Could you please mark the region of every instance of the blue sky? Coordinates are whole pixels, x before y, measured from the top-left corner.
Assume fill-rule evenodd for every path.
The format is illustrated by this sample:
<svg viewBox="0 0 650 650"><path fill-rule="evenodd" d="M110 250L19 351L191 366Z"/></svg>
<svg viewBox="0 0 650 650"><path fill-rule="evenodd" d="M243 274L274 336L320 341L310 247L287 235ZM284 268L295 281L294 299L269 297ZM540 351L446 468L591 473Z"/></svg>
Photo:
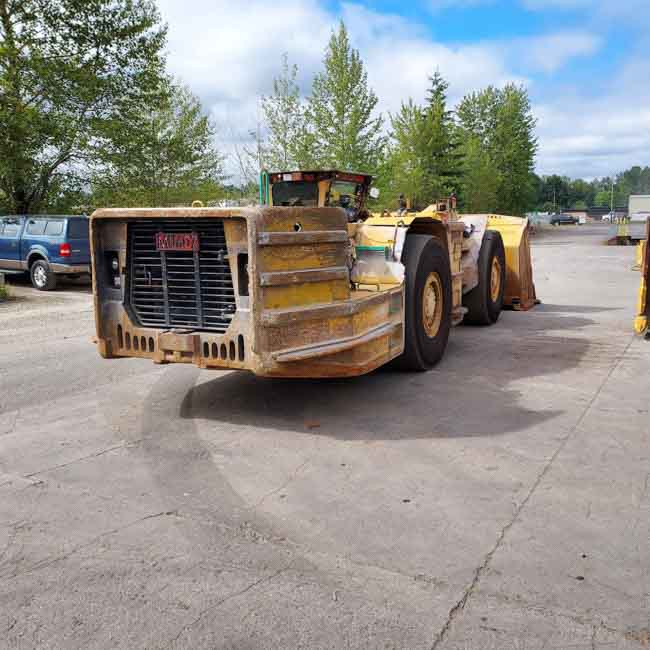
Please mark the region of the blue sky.
<svg viewBox="0 0 650 650"><path fill-rule="evenodd" d="M157 0L164 18L169 24L169 58L172 71L203 99L218 125L220 142L229 156L229 171L237 175L237 156L258 120L259 96L269 93L283 51L299 66L301 90L307 96L313 74L320 68L324 48L331 31L342 18L366 65L369 79L379 98L379 108L386 116L405 99L423 100L428 75L438 68L450 83L450 101L453 105L466 93L492 84L521 83L528 88L538 123L539 150L537 172L591 178L610 174L635 164L650 165L650 0L480 0L350 1L250 0L238 3L215 0L193 0L190 12L182 0Z"/></svg>

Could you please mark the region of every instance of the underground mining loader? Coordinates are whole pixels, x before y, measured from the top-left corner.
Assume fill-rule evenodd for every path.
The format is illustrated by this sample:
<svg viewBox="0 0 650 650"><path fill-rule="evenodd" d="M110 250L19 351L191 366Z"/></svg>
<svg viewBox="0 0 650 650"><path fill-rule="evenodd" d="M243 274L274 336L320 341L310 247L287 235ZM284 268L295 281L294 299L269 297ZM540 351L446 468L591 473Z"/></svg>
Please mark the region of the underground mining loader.
<svg viewBox="0 0 650 650"><path fill-rule="evenodd" d="M91 217L94 298L98 350L103 357L142 357L158 363L192 363L202 368L245 369L262 376L319 378L363 375L391 361L405 369L420 371L432 368L443 357L451 326L463 322L475 325L495 324L504 306L526 311L535 303L526 219L493 215L457 215L454 198L436 203L421 212L369 213L366 201L377 194L368 175L332 170L261 174L259 206L236 208L99 209Z"/></svg>

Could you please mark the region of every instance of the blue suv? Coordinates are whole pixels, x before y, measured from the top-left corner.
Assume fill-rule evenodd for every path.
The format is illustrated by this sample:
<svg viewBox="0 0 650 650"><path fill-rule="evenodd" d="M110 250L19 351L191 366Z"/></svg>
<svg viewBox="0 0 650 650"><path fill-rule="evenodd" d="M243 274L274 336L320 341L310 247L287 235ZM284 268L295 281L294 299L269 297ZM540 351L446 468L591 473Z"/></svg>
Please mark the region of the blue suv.
<svg viewBox="0 0 650 650"><path fill-rule="evenodd" d="M51 216L30 215L0 217L0 270L20 270L29 271L33 286L39 290L50 290L55 289L58 275L77 276L90 273L89 222L86 216Z"/></svg>

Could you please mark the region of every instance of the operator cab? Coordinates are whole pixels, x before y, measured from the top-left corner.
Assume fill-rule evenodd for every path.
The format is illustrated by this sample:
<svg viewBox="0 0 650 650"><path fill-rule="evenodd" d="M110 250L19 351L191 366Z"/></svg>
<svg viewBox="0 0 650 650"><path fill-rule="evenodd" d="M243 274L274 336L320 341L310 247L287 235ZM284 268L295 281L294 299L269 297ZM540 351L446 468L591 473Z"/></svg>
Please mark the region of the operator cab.
<svg viewBox="0 0 650 650"><path fill-rule="evenodd" d="M329 170L301 171L270 173L262 172L260 179L260 202L265 205L295 207L337 207L345 210L349 223L365 219L369 216L365 206L368 195L372 195L371 187L372 179L370 175Z"/></svg>

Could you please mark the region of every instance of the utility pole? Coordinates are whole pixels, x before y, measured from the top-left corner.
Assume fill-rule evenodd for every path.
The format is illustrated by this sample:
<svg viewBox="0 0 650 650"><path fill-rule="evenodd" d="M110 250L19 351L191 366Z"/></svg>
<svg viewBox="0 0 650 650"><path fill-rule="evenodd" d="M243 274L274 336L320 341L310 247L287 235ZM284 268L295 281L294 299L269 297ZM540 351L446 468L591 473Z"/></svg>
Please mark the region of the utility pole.
<svg viewBox="0 0 650 650"><path fill-rule="evenodd" d="M614 178L612 175L611 182L610 203L610 217L613 222L614 216Z"/></svg>

